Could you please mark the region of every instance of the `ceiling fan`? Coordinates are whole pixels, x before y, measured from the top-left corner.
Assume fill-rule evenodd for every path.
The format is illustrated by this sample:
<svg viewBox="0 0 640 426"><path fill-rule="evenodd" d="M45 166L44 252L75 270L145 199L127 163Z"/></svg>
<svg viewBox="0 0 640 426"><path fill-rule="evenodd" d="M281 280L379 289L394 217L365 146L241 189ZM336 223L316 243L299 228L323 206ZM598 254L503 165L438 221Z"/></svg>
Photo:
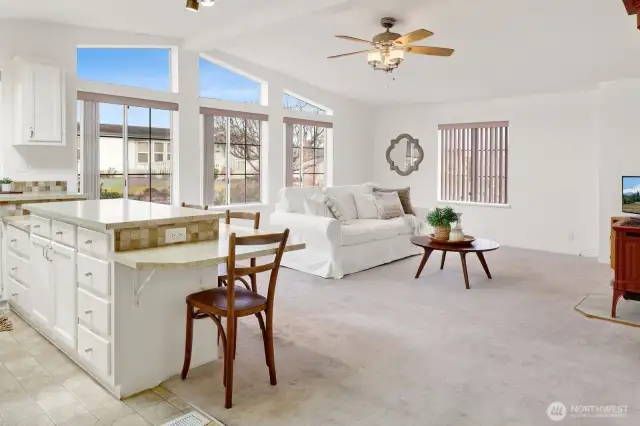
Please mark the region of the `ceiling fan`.
<svg viewBox="0 0 640 426"><path fill-rule="evenodd" d="M385 17L380 20L382 26L387 30L375 36L372 41L344 35L336 35L335 37L367 44L373 47L369 49L331 56L327 59L333 59L363 53L368 53L368 64L375 70L384 71L391 74L403 61L405 52L409 53L436 56L443 56L447 57L452 55L455 50L447 48L423 46L413 46L409 44L432 36L433 32L423 29L419 29L404 35L389 31L396 24L397 20L391 17Z"/></svg>
<svg viewBox="0 0 640 426"><path fill-rule="evenodd" d="M186 5L186 9L192 11L196 12L198 11L200 6L204 6L209 7L214 5L215 1L216 0L187 0Z"/></svg>

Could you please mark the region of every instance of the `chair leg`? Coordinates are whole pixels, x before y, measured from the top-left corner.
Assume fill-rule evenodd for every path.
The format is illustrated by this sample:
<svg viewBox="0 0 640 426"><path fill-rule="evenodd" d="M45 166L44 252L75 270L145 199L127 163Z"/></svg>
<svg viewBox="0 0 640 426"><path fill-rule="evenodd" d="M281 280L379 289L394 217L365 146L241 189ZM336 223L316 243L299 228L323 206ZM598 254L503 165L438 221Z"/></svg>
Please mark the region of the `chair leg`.
<svg viewBox="0 0 640 426"><path fill-rule="evenodd" d="M237 323L238 325L237 316L235 319L235 323L234 328L236 332L234 334L234 342L233 347L234 345L234 350L233 354L234 358L235 359L237 352L237 330L238 328Z"/></svg>
<svg viewBox="0 0 640 426"><path fill-rule="evenodd" d="M193 325L194 307L188 304L187 304L186 327L185 351L185 355L181 377L182 380L185 380L189 371L192 353L193 333Z"/></svg>
<svg viewBox="0 0 640 426"><path fill-rule="evenodd" d="M227 342L224 359L225 371L225 408L230 409L232 406L233 380L234 357L236 342L235 334L236 334L235 326L236 322L235 319L231 321L227 320Z"/></svg>
<svg viewBox="0 0 640 426"><path fill-rule="evenodd" d="M252 274L250 275L251 287L253 292L256 293L258 292L257 287L257 276L256 274Z"/></svg>
<svg viewBox="0 0 640 426"><path fill-rule="evenodd" d="M273 321L271 313L267 311L265 311L267 322L266 326L267 342L267 359L269 370L270 380L270 384L275 386L277 383L276 371L275 366L273 336Z"/></svg>
<svg viewBox="0 0 640 426"><path fill-rule="evenodd" d="M264 347L266 364L268 367L269 365L268 351L267 336L265 324L261 313L257 313L256 316L258 319L260 327L262 334Z"/></svg>

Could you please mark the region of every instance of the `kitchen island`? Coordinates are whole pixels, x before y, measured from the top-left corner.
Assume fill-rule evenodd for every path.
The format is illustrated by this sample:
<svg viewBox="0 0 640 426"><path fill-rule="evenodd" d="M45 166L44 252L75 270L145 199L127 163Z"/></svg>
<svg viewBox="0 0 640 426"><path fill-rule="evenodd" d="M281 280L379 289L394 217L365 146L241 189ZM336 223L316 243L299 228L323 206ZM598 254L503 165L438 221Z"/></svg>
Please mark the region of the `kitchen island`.
<svg viewBox="0 0 640 426"><path fill-rule="evenodd" d="M184 354L185 328L185 298L188 294L217 286L218 265L227 261L229 234L251 235L262 232L243 227L220 225L221 213L128 200L95 200L27 205L31 216L6 220L3 242L7 292L11 308L15 311L117 397L125 397L152 387L180 372ZM192 365L197 366L213 361L218 357L215 326L211 321L197 321L196 325ZM277 246L262 246L257 248L238 250L238 260L274 254ZM304 249L304 244L290 239L287 251Z"/></svg>

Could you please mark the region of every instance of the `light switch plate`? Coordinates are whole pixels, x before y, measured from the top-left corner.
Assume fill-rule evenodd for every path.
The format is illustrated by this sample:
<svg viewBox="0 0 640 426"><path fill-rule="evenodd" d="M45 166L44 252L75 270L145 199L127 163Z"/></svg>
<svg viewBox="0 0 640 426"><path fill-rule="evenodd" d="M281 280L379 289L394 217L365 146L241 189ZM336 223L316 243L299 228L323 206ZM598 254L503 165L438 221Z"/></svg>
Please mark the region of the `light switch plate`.
<svg viewBox="0 0 640 426"><path fill-rule="evenodd" d="M165 233L165 242L168 244L173 243L186 242L187 240L186 232L186 228L173 228L171 229L167 229Z"/></svg>

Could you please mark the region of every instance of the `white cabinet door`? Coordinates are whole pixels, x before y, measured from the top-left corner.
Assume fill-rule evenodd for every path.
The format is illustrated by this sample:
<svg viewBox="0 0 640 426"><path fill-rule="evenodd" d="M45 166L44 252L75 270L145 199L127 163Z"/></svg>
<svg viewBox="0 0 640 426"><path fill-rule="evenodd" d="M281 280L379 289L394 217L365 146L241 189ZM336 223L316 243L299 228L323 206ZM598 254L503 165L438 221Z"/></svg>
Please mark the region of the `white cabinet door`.
<svg viewBox="0 0 640 426"><path fill-rule="evenodd" d="M52 286L54 297L54 336L57 341L66 345L70 348L76 350L76 341L78 320L77 319L77 293L76 266L76 250L57 243L53 242L48 254L49 259L52 259L52 268L51 272L53 284Z"/></svg>
<svg viewBox="0 0 640 426"><path fill-rule="evenodd" d="M50 256L49 240L33 235L31 235L31 244L30 269L32 274L31 283L31 298L33 319L37 321L37 323L50 331L52 327L53 319L53 307L54 303L53 296L53 290L51 284L51 266L48 255Z"/></svg>
<svg viewBox="0 0 640 426"><path fill-rule="evenodd" d="M63 104L64 100L63 91L63 75L62 70L56 67L49 65L33 63L33 92L34 96L33 101L33 136L29 135L32 142L50 142L63 143Z"/></svg>
<svg viewBox="0 0 640 426"><path fill-rule="evenodd" d="M65 115L65 75L63 70L52 65L19 59L15 59L16 86L14 90L15 102L14 107L16 121L15 125L17 130L15 144L38 145L65 145L64 131Z"/></svg>

